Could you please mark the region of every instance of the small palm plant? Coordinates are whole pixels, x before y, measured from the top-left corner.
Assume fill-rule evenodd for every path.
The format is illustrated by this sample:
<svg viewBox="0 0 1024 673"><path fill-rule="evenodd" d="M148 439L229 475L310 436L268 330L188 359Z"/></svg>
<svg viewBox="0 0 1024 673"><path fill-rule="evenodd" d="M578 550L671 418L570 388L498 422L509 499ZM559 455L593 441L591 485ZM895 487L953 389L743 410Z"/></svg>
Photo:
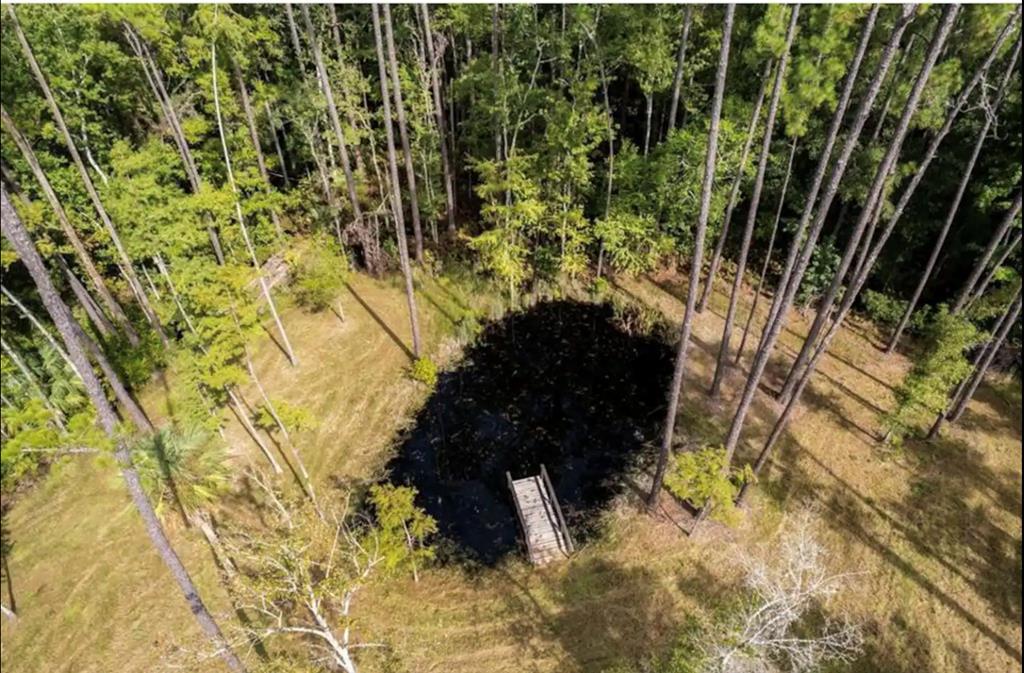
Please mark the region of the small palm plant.
<svg viewBox="0 0 1024 673"><path fill-rule="evenodd" d="M168 506L176 507L186 521L192 521L195 514L208 507L229 488L230 482L225 449L201 428L193 427L183 430L163 429L141 440L134 446L133 456L145 489L151 498L158 513L162 516Z"/></svg>

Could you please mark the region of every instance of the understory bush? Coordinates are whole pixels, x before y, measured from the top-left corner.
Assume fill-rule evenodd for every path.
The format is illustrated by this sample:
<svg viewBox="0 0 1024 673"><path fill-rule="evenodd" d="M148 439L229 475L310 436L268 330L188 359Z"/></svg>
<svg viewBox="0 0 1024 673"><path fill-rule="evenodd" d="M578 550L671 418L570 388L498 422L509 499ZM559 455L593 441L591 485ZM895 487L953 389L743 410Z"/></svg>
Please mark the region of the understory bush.
<svg viewBox="0 0 1024 673"><path fill-rule="evenodd" d="M647 336L662 337L667 335L670 329L663 315L657 308L632 300L624 299L617 295L612 295L611 302L614 322L620 329L631 336Z"/></svg>
<svg viewBox="0 0 1024 673"><path fill-rule="evenodd" d="M710 446L694 451L684 451L673 456L665 476L665 487L678 498L689 501L698 510L710 505L710 516L716 520L730 525L735 523L736 513L735 500L742 485L754 477L748 465L741 469L729 468L725 448Z"/></svg>
<svg viewBox="0 0 1024 673"><path fill-rule="evenodd" d="M908 305L908 301L895 298L882 292L866 289L862 293L862 302L866 314L876 324L889 327L895 327L899 322ZM926 307L919 307L912 315L906 328L913 332L920 332L925 328L929 320L930 310Z"/></svg>
<svg viewBox="0 0 1024 673"><path fill-rule="evenodd" d="M333 239L325 235L321 235L314 238L293 252L291 262L293 275L292 290L296 300L303 307L313 311L320 311L328 308L343 286L348 264L346 259Z"/></svg>
<svg viewBox="0 0 1024 673"><path fill-rule="evenodd" d="M421 383L431 389L436 385L438 376L437 366L429 357L423 356L416 359L411 366L410 375L412 379Z"/></svg>

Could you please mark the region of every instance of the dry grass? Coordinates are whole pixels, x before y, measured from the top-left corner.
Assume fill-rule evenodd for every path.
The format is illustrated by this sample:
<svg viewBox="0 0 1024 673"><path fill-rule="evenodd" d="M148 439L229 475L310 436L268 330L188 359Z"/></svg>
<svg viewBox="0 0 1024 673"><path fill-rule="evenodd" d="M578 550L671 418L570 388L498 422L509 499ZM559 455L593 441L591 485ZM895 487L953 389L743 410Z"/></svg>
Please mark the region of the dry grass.
<svg viewBox="0 0 1024 673"><path fill-rule="evenodd" d="M755 496L743 525L733 531L711 524L689 539L669 520L639 513L631 491L608 513L603 535L566 563L537 571L514 559L495 569L434 568L417 584L401 579L360 596L361 635L390 643L390 653L366 655L364 669L479 673L511 671L600 671L619 663L634 664L666 649L684 620L703 617L736 586L738 554L771 536L785 510L809 502L818 509L827 542L840 566L867 571L842 606L869 623L868 650L858 671L1019 671L1021 627L1021 404L1019 384L984 387L962 421L935 444L909 443L899 455L881 451L873 439L880 411L892 404L892 390L908 367L902 356L884 358L869 344L880 341L870 326L856 325L840 334ZM14 507L6 521L15 544L10 563L22 615L15 627L4 623L2 664L5 671L152 671L179 646L194 642L196 628L147 542L112 469L77 460L60 469ZM273 396L310 408L322 422L297 439L319 484L373 478L387 459L394 436L422 402L425 392L402 375L409 358L387 329L407 343L408 326L401 291L394 286L357 277L342 298L347 320L289 310L284 317L301 362L294 370L268 338L255 349L256 364ZM685 383L681 428L711 442L725 427L742 374L730 375L719 402L706 400L726 299L718 293L696 326L692 365ZM460 289L457 283L426 281L421 302L425 332L431 336L430 352L441 361L458 355L451 339L461 305L494 311L483 292ZM228 623L233 619L209 554L193 531L174 529L175 542L206 595ZM617 283L618 290L656 306L674 320L682 316L682 287L675 275ZM764 394L756 400L741 457L756 452L778 410ZM228 434L240 462L262 460L233 420ZM780 361L798 347L807 321L795 316L783 337ZM213 661L197 668L220 670Z"/></svg>

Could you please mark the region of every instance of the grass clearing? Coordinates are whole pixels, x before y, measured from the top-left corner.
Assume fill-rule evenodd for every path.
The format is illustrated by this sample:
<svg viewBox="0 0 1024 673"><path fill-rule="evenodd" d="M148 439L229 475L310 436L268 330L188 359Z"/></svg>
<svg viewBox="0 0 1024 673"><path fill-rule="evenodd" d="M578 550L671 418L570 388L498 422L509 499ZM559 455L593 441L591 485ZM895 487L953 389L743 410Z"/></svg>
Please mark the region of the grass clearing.
<svg viewBox="0 0 1024 673"><path fill-rule="evenodd" d="M892 392L909 365L900 354L886 358L868 344L881 342L871 326L854 322L837 337L738 528L709 525L688 539L670 521L641 514L631 492L620 498L605 516L604 533L568 562L537 571L514 558L493 569L433 568L416 585L410 578L375 587L358 597L361 636L390 644L391 650L363 655L363 669L483 673L513 671L599 671L648 659L670 647L682 623L706 618L739 582L738 555L770 539L785 511L807 502L817 509L826 542L841 569L865 571L842 605L867 621L867 650L855 671L948 673L1021 669L1021 400L1019 384L1000 382L982 388L962 420L933 444L909 441L899 454L881 451L874 440L879 414L893 403ZM3 671L153 671L197 644L197 629L145 536L114 469L79 456L62 463L11 508L5 522L14 544L10 562L20 617L16 625L3 624ZM323 494L336 482L375 479L390 455L394 438L426 398L426 389L408 380L408 321L399 285L355 276L340 297L346 321L329 312L310 314L289 307L283 317L301 364L293 370L268 335L253 347L255 364L272 396L309 408L322 422L295 439ZM680 429L704 442L725 430L742 375L729 376L718 404L706 401L727 298L719 292L696 324L691 367L684 385ZM457 334L468 332L468 308L487 316L501 312L501 301L462 278L443 278L421 282L421 318L429 354L443 365L459 355ZM197 532L168 521L172 539L211 605L226 624L235 619L210 554ZM615 282L615 290L658 308L674 321L682 317L684 282L669 275ZM767 395L756 399L740 456L751 457L778 411ZM226 431L238 464L263 460L233 418ZM779 361L798 349L809 320L795 314L781 340ZM158 385L145 396L148 409L160 408ZM184 670L223 670L217 660ZM752 295L748 292L736 320L744 320ZM225 506L244 507L243 492ZM778 365L767 383L780 385ZM242 391L250 403L257 399L254 389Z"/></svg>

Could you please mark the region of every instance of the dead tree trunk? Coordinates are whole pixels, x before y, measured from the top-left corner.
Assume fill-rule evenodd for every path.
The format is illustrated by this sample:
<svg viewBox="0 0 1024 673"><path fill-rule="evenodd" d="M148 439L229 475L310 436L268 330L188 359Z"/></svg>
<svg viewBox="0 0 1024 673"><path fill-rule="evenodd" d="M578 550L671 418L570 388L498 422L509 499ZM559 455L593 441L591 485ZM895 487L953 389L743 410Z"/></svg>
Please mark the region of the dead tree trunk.
<svg viewBox="0 0 1024 673"><path fill-rule="evenodd" d="M724 22L709 123L708 145L703 174L700 208L695 233L694 250L685 310L671 384L667 395L668 401L660 451L650 491L647 497L647 505L651 510L656 506L671 453L674 437L674 430L696 305L697 289L701 267L705 237L717 159L718 132L729 60L730 45L735 9L735 4L727 4L725 11Z"/></svg>

